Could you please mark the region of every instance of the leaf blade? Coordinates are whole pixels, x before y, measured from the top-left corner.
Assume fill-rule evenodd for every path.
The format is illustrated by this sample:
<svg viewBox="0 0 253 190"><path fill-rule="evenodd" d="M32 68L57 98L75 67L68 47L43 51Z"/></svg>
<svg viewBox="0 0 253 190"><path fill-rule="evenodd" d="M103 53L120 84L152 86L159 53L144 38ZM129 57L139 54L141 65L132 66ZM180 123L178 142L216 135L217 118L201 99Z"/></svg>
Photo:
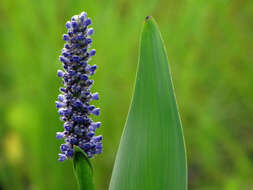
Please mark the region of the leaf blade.
<svg viewBox="0 0 253 190"><path fill-rule="evenodd" d="M123 134L121 140L110 184L110 190L115 190L119 189L124 190L154 189L165 190L169 189L174 190L187 190L187 179L186 158L184 141L181 123L177 108L167 57L163 42L158 28L155 22L152 18L147 18L144 24L141 41L140 54L134 95Z"/></svg>

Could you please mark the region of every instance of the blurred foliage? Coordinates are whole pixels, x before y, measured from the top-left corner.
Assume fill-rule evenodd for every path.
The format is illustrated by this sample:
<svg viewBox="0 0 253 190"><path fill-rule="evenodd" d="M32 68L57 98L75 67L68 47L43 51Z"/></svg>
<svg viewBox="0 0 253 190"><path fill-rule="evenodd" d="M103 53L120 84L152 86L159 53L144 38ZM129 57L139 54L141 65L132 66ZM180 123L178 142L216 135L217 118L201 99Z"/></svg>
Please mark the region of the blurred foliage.
<svg viewBox="0 0 253 190"><path fill-rule="evenodd" d="M58 163L57 155L61 141L55 139L55 132L63 129L54 104L61 82L56 76L56 70L61 67L58 57L63 46L62 35L65 31L64 24L73 15L85 10L93 20L93 26L95 30L93 47L97 49L97 54L92 61L100 67L94 77L95 83L93 90L99 92L101 99L97 104L101 109L102 113L100 119L103 124L100 131L104 137L104 154L93 159L95 174L96 190L103 190L108 187L115 156L130 103L135 76L140 33L145 16L153 15L157 20L167 48L185 135L189 164L189 189L200 190L212 190L216 189L231 190L252 190L253 166L253 129L252 124L253 106L252 102L253 92L252 86L253 80L253 1L247 0L205 0L184 0L180 1L152 0L148 1L140 0L131 1L123 0L92 1L70 0L55 1L49 0L38 1L30 0L0 0L0 7L0 122L0 190L46 190L76 190L77 186L73 173L72 162Z"/></svg>

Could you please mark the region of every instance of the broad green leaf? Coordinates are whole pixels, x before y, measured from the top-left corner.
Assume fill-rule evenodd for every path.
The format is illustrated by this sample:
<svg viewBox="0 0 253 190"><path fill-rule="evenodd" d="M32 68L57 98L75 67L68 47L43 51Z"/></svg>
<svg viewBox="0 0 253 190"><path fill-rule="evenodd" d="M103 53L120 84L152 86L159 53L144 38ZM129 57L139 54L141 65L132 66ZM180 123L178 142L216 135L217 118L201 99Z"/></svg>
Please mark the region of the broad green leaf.
<svg viewBox="0 0 253 190"><path fill-rule="evenodd" d="M180 119L178 111L172 82L165 48L158 28L153 18L147 17L144 24L140 47L140 55L134 94L127 121L121 140L114 167L109 190L187 190L187 172L186 157L184 141Z"/></svg>
<svg viewBox="0 0 253 190"><path fill-rule="evenodd" d="M76 175L80 190L94 190L93 177L93 169L89 159L86 155L80 148L76 147L75 148L75 152L73 160L74 170Z"/></svg>

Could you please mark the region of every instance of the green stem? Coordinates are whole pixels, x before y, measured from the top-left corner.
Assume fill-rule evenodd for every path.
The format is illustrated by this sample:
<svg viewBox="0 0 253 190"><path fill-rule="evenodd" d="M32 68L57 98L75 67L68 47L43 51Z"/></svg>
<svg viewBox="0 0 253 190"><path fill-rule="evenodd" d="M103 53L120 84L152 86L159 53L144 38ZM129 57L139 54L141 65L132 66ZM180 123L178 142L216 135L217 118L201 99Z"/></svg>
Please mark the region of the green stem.
<svg viewBox="0 0 253 190"><path fill-rule="evenodd" d="M79 190L94 190L93 177L93 170L92 165L89 159L86 155L80 148L76 147L75 148L75 152L73 160L73 162L75 174L76 175L79 186Z"/></svg>

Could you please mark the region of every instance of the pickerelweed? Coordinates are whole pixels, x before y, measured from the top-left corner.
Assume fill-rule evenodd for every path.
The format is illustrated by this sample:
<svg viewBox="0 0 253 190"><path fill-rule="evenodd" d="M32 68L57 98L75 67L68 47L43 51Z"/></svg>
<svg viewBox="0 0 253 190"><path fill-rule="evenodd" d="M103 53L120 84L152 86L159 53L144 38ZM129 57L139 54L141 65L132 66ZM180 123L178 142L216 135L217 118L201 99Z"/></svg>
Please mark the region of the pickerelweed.
<svg viewBox="0 0 253 190"><path fill-rule="evenodd" d="M95 137L95 130L100 127L101 122L93 122L89 116L92 114L98 116L101 110L93 105L90 105L90 101L99 99L98 93L91 93L90 89L94 81L89 78L93 75L98 66L94 65L89 65L90 58L95 55L96 51L95 49L89 50L92 40L90 37L93 33L93 28L88 28L91 23L91 19L87 17L87 13L83 12L79 15L73 16L71 20L66 23L67 33L63 35L63 40L66 42L59 58L63 65L64 70L58 70L57 74L62 80L64 87L60 88L61 93L58 97L58 101L56 101L56 106L61 120L64 121L64 132L56 132L56 139L64 139L65 143L60 146L61 152L59 155L59 161L63 161L74 156L74 146L80 147L86 154L90 158L96 154L100 154L102 151L101 135Z"/></svg>

